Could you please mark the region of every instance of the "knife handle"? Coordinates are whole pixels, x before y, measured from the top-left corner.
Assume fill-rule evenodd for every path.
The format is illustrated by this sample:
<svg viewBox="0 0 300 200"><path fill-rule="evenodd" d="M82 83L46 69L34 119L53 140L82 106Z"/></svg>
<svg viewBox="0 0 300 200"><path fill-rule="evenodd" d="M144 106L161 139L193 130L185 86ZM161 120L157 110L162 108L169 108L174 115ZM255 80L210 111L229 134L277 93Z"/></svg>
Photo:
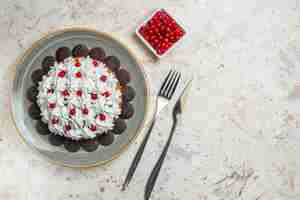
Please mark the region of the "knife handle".
<svg viewBox="0 0 300 200"><path fill-rule="evenodd" d="M124 191L130 182L133 176L140 161L144 151L146 145L155 123L155 118L151 123L151 124L140 146L139 147L137 152L131 164L128 172L122 187L122 191L123 189Z"/></svg>
<svg viewBox="0 0 300 200"><path fill-rule="evenodd" d="M175 129L177 125L177 116L175 115L173 115L173 122L170 134L166 144L165 145L162 152L151 173L147 181L144 196L144 200L148 200L150 197L156 181L163 163L167 154L172 138L174 134Z"/></svg>

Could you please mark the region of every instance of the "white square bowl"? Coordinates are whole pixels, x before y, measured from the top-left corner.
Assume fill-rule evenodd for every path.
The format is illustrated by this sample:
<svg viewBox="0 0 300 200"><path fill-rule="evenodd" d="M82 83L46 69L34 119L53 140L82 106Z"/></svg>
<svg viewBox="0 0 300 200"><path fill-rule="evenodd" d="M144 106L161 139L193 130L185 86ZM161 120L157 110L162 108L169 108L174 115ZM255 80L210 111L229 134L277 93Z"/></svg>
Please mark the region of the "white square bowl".
<svg viewBox="0 0 300 200"><path fill-rule="evenodd" d="M186 29L184 27L180 21L172 16L169 12L164 9L160 8L161 9L156 9L151 15L138 26L135 32L137 36L150 50L157 58L161 58L165 56L167 54L174 48L179 44L177 43L181 43L183 38L187 33ZM177 24L181 29L185 32L183 36L177 41L161 55L158 54L148 41L144 39L144 38L139 32L140 28L148 23L158 11L163 11L167 13Z"/></svg>

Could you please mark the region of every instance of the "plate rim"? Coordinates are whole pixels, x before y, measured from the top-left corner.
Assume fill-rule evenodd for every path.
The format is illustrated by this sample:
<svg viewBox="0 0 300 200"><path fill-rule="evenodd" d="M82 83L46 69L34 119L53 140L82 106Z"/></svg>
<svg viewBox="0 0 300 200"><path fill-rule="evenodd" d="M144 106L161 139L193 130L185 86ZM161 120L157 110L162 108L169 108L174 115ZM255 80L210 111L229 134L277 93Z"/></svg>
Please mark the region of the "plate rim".
<svg viewBox="0 0 300 200"><path fill-rule="evenodd" d="M16 60L10 67L13 71L12 82L12 86L10 89L9 102L10 100L10 115L14 126L21 141L30 147L34 151L41 155L45 159L51 163L57 165L70 168L76 168L80 169L89 168L106 165L110 163L114 160L121 156L122 152L123 154L135 140L145 127L145 124L147 120L147 116L149 115L150 99L150 85L148 76L145 70L142 66L142 62L138 59L130 48L124 43L120 40L108 33L91 28L81 27L71 27L69 28L65 28L53 30L44 33L40 36L38 40L34 41L23 53L16 58ZM109 159L101 161L98 161L92 164L86 165L73 165L64 163L50 158L46 156L35 148L30 144L26 140L21 132L20 128L17 124L15 114L16 116L16 111L14 107L14 96L13 91L15 87L16 82L17 70L18 67L31 52L42 42L48 39L48 37L51 37L62 34L66 32L79 32L82 31L91 32L99 36L103 36L115 41L126 50L129 54L135 61L143 76L145 84L144 89L146 93L145 110L145 114L142 121L138 127L135 135L130 139L128 143L124 145Z"/></svg>

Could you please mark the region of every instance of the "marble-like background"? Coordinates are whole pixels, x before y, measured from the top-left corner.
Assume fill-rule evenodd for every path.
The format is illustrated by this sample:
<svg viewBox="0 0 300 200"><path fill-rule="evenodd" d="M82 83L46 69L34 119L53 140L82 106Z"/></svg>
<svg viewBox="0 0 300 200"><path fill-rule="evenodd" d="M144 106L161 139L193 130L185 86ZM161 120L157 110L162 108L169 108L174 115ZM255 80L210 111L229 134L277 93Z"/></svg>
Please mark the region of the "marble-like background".
<svg viewBox="0 0 300 200"><path fill-rule="evenodd" d="M162 75L171 66L192 72L195 77L184 114L156 187L152 200L163 200L300 200L300 108L300 0L161 0L157 1L123 0L1 0L0 7L0 95L0 200L104 200L143 199L143 188L152 166L159 154L167 135L162 132L160 127L156 127L144 157L129 190L121 192L120 187L132 158L142 138L141 134L134 144L118 159L106 166L85 170L76 170L53 165L34 153L18 137L9 113L9 92L11 88L14 69L12 65L21 54L46 32L73 26L84 26L113 34L127 44L141 60L154 86L158 85ZM166 8L184 23L188 31L188 35L182 44L160 61L155 61L151 55L133 36L135 28L152 10L160 7Z"/></svg>

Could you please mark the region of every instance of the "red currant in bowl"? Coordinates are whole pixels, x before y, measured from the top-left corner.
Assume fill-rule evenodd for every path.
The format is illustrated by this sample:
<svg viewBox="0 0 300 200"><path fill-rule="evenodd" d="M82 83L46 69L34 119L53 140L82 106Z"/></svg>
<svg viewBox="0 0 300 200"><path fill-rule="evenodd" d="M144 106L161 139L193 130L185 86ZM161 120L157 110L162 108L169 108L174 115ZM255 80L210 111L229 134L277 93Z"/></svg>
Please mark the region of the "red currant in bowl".
<svg viewBox="0 0 300 200"><path fill-rule="evenodd" d="M178 43L186 33L182 26L163 9L159 9L154 12L145 22L140 25L136 31L137 36L141 39L144 43L156 56L160 58L172 49L174 45Z"/></svg>

